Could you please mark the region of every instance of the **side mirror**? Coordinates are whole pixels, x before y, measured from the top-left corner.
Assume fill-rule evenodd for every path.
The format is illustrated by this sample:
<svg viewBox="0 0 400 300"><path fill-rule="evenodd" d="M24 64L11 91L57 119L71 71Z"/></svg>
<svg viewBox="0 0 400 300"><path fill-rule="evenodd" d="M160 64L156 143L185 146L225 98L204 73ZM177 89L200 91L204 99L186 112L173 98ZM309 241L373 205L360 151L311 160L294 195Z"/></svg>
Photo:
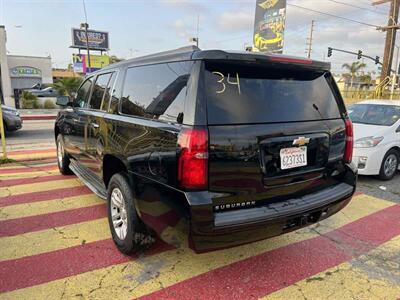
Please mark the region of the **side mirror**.
<svg viewBox="0 0 400 300"><path fill-rule="evenodd" d="M400 133L400 124L399 126L396 130L396 133Z"/></svg>
<svg viewBox="0 0 400 300"><path fill-rule="evenodd" d="M60 106L65 107L69 105L71 103L69 97L67 96L58 96L57 99L56 104Z"/></svg>

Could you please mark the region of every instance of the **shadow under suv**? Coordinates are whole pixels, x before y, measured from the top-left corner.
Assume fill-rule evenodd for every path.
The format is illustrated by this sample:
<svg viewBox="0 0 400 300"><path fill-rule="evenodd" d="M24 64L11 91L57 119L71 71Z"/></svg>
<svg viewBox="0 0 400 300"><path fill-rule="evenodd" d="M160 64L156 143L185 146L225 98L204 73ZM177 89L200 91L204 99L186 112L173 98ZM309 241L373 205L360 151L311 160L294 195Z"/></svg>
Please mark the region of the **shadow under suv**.
<svg viewBox="0 0 400 300"><path fill-rule="evenodd" d="M84 80L72 102L60 97L57 103L67 107L59 113L55 126L58 162L61 173L67 174L72 171L99 196L107 200L109 224L114 241L122 252L129 253L151 242L154 233L171 242L171 229L176 230L175 238L184 236L190 247L199 252L234 246L286 233L327 218L340 210L348 204L355 190L357 173L352 163L353 131L342 98L326 63L285 56L243 52L228 52L217 50L202 51L192 46L121 62L88 75Z"/></svg>

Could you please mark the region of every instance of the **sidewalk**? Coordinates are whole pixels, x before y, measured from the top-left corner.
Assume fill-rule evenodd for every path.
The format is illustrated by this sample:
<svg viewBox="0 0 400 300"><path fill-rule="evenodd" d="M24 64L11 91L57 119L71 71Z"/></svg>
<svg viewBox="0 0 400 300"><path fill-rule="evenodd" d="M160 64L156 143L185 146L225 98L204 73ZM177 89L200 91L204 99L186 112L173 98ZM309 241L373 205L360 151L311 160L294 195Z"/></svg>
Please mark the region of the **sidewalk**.
<svg viewBox="0 0 400 300"><path fill-rule="evenodd" d="M59 109L19 109L22 120L26 121L27 120L52 120L56 119Z"/></svg>

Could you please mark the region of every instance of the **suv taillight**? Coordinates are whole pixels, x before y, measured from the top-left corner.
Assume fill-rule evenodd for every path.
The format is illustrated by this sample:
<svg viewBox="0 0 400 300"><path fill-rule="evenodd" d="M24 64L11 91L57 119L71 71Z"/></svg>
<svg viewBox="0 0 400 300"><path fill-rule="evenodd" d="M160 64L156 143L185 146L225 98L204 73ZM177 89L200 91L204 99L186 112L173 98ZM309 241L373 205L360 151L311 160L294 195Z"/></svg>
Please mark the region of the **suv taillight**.
<svg viewBox="0 0 400 300"><path fill-rule="evenodd" d="M182 188L195 190L206 189L208 184L208 132L206 128L200 127L193 128L184 128L180 134L178 139L178 143L181 149L179 158L178 173L178 179Z"/></svg>
<svg viewBox="0 0 400 300"><path fill-rule="evenodd" d="M350 163L352 161L353 145L353 127L352 123L350 119L346 119L345 122L345 129L346 139L344 156L344 160L346 163Z"/></svg>

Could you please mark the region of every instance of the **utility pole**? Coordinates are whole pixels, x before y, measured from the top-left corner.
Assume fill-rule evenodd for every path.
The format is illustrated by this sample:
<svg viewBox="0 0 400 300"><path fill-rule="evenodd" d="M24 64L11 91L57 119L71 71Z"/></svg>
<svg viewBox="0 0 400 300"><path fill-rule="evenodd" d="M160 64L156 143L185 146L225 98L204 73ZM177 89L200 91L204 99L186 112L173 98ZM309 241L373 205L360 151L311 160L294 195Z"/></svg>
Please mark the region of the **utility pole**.
<svg viewBox="0 0 400 300"><path fill-rule="evenodd" d="M197 30L196 35L196 46L199 47L199 15L197 15L197 28L196 32Z"/></svg>
<svg viewBox="0 0 400 300"><path fill-rule="evenodd" d="M315 20L312 20L311 22L310 35L308 39L307 40L306 46L307 45L308 45L308 49L306 49L308 52L308 56L306 56L310 59L311 58L312 46L313 40L313 36Z"/></svg>
<svg viewBox="0 0 400 300"><path fill-rule="evenodd" d="M398 23L400 0L378 0L374 2L373 1L372 5L379 5L390 2L390 8L388 24L386 27L381 27L380 29L386 32L386 36L384 53L382 70L381 75L381 81L385 79L386 77L390 75L393 58L396 36L396 32L399 28Z"/></svg>
<svg viewBox="0 0 400 300"><path fill-rule="evenodd" d="M82 0L83 4L85 19L85 23L80 25L83 26L85 30L86 42L87 55L89 71L88 73L91 73L91 68L90 53L89 46L88 29L89 25L87 19L87 13L86 11L85 0Z"/></svg>

